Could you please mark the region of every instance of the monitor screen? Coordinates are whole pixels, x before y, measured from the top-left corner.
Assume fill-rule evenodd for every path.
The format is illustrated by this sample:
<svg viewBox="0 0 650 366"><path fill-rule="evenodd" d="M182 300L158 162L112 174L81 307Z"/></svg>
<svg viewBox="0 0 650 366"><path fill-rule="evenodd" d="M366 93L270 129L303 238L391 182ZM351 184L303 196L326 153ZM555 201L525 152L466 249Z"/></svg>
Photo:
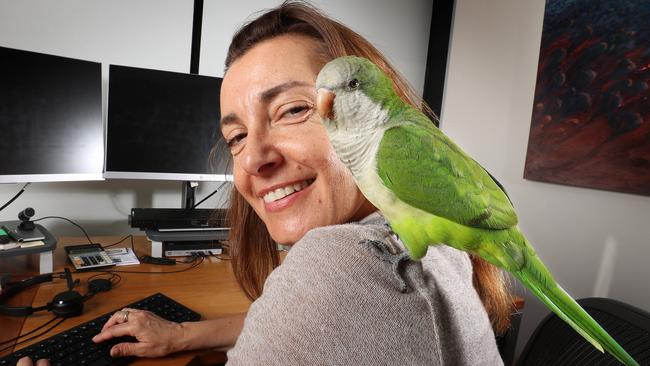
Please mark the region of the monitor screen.
<svg viewBox="0 0 650 366"><path fill-rule="evenodd" d="M105 178L157 179L195 181L218 181L231 180L228 169L230 155L224 147L219 125L220 116L219 97L221 78L157 70L111 65L109 71L109 92L108 103Z"/></svg>
<svg viewBox="0 0 650 366"><path fill-rule="evenodd" d="M8 48L0 46L0 183L10 183L56 181L102 180L103 156L102 94L101 87L101 64L93 62Z"/></svg>

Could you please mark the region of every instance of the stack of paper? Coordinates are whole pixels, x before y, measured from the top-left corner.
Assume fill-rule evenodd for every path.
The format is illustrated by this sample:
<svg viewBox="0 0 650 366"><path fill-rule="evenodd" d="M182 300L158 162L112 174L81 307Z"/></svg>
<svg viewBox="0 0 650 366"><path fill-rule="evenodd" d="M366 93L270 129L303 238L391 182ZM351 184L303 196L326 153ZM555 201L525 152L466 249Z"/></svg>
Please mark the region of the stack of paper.
<svg viewBox="0 0 650 366"><path fill-rule="evenodd" d="M17 242L13 241L5 244L0 244L0 250L8 250L18 248L29 248L33 247L42 246L46 244L41 240L37 240L39 241L21 242Z"/></svg>

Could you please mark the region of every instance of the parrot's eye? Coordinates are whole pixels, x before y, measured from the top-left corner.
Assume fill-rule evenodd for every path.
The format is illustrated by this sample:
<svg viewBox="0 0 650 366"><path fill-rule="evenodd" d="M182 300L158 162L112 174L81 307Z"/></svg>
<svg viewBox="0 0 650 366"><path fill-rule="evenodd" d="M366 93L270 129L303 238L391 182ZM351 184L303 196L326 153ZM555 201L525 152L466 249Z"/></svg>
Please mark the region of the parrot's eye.
<svg viewBox="0 0 650 366"><path fill-rule="evenodd" d="M358 88L359 84L359 81L357 79L353 79L348 83L349 88L354 89Z"/></svg>

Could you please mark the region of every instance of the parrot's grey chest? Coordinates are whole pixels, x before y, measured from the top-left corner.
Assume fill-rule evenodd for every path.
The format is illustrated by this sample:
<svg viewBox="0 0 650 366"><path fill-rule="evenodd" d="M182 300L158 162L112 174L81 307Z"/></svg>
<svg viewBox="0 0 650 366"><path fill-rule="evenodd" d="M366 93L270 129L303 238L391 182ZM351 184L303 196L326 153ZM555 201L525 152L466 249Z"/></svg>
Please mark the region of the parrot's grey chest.
<svg viewBox="0 0 650 366"><path fill-rule="evenodd" d="M339 158L351 172L355 178L358 178L366 172L372 166L376 166L377 152L383 135L383 131L378 131L368 135L346 134L338 131L330 135L330 140Z"/></svg>
<svg viewBox="0 0 650 366"><path fill-rule="evenodd" d="M384 186L377 172L377 155L384 132L384 129L376 131L372 134L364 136L345 135L335 136L330 136L333 145L340 160L348 167L361 191L375 206L381 209L384 203L394 203L396 198L393 193Z"/></svg>
<svg viewBox="0 0 650 366"><path fill-rule="evenodd" d="M335 126L328 127L328 134L331 142L339 158L349 169L356 179L374 163L379 146L384 133L383 127L388 119L388 111L370 99L362 93L358 92L351 96L339 98L334 107L336 117Z"/></svg>

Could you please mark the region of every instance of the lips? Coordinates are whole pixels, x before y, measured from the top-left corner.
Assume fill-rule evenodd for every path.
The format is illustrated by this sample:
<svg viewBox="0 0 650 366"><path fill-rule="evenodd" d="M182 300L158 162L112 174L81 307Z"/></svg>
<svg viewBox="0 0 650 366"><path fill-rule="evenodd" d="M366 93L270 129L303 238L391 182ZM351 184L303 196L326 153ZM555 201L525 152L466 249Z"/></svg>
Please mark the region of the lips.
<svg viewBox="0 0 650 366"><path fill-rule="evenodd" d="M269 203L277 201L290 195L300 191L307 187L312 183L313 183L314 179L309 179L307 180L287 185L273 190L268 192L263 195L263 199L265 203Z"/></svg>

